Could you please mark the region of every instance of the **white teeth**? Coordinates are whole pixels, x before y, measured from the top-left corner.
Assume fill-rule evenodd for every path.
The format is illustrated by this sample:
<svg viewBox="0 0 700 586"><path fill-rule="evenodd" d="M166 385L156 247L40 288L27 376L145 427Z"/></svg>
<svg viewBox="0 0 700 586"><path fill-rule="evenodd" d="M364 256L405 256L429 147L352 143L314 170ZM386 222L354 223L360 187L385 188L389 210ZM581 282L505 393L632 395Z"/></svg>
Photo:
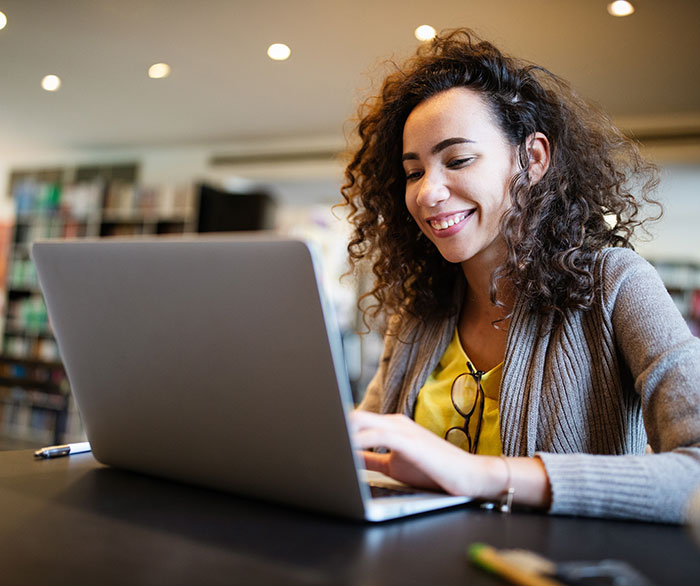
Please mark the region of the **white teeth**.
<svg viewBox="0 0 700 586"><path fill-rule="evenodd" d="M444 230L457 224L465 219L469 214L467 213L459 213L452 216L447 217L440 220L436 220L430 221L430 225L437 230Z"/></svg>

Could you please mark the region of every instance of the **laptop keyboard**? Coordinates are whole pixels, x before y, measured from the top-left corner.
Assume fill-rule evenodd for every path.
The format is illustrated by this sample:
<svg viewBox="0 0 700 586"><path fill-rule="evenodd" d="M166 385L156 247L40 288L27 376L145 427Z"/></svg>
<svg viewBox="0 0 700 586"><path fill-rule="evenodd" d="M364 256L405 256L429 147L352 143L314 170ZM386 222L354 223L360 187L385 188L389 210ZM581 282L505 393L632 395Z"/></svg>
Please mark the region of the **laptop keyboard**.
<svg viewBox="0 0 700 586"><path fill-rule="evenodd" d="M389 486L377 483L369 483L370 490L372 498L409 496L417 494L422 491L409 487L393 486Z"/></svg>

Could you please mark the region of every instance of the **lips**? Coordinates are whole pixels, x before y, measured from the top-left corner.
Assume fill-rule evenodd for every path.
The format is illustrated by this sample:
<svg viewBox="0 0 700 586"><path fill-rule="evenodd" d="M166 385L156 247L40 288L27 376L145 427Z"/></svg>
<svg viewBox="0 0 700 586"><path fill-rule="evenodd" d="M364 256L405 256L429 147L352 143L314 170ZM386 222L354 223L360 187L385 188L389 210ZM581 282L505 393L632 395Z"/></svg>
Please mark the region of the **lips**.
<svg viewBox="0 0 700 586"><path fill-rule="evenodd" d="M445 214L427 219L426 221L434 231L438 233L443 232L460 225L475 212L475 208L470 210L457 212L455 213Z"/></svg>

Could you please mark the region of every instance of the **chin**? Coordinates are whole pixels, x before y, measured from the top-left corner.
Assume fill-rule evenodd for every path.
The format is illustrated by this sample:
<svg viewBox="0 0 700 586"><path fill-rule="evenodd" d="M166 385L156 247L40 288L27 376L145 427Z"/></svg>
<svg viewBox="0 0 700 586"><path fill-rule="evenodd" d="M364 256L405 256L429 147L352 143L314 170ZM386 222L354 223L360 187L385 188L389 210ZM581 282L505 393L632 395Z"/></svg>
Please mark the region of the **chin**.
<svg viewBox="0 0 700 586"><path fill-rule="evenodd" d="M439 248L441 247L436 247L442 256L447 262L455 264L459 264L469 259L473 255L467 254L463 251L449 250L443 250Z"/></svg>

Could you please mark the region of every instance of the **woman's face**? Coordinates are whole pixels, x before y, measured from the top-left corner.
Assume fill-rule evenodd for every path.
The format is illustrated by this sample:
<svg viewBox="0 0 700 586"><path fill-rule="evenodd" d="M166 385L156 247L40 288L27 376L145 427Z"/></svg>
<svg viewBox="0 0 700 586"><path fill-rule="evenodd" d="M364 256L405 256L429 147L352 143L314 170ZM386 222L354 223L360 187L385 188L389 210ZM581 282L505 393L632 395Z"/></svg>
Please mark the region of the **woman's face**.
<svg viewBox="0 0 700 586"><path fill-rule="evenodd" d="M479 93L466 88L454 88L436 95L421 103L411 112L404 126L403 139L403 164L406 176L405 200L408 210L422 231L435 245L446 260L456 263L467 263L474 258L493 266L502 262L502 249L498 226L503 214L511 205L508 189L510 180L518 170L516 148L510 145Z"/></svg>

